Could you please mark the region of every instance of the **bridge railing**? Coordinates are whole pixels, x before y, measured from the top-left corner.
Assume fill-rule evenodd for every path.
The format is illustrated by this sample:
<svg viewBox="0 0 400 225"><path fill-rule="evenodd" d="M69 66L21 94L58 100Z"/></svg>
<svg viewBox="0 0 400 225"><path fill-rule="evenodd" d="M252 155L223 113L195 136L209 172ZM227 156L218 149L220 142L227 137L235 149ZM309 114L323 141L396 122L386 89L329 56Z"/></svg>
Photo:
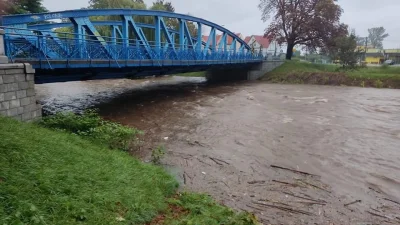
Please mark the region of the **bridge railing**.
<svg viewBox="0 0 400 225"><path fill-rule="evenodd" d="M135 61L151 61L152 66L161 66L167 63L172 65L182 63L189 65L206 64L239 63L258 61L262 60L262 54L259 52L246 52L235 49L231 50L220 48L213 49L202 45L198 48L197 44L203 44L200 42L192 45L186 44L182 46L175 42L169 43L165 40L159 43L148 41L144 43L136 39L130 39L116 38L97 35L80 34L60 32L31 30L18 28L10 28L4 27L5 33L5 47L7 56L13 61L40 61L47 68L59 67L61 61L66 62L61 66L71 66L70 61L80 62L107 61L110 66L117 67L135 65Z"/></svg>

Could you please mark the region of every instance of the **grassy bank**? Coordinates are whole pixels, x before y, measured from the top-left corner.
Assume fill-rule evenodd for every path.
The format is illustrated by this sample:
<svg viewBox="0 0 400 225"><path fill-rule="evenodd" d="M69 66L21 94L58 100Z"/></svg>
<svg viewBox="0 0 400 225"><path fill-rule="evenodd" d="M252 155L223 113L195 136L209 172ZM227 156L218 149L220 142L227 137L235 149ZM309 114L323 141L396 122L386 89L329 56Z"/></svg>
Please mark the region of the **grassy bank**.
<svg viewBox="0 0 400 225"><path fill-rule="evenodd" d="M360 86L363 87L390 88L400 88L400 67L390 67L386 66L380 67L369 67L357 69L358 70L342 71L338 70L340 66L334 65L314 64L305 62L293 61L286 61L283 65L268 73L261 79L264 80L275 83L296 83L309 84L332 85Z"/></svg>
<svg viewBox="0 0 400 225"><path fill-rule="evenodd" d="M109 143L97 142L97 131L87 137L55 129L44 128L36 124L22 123L0 116L0 224L91 224L95 225L104 224L146 224L152 222L158 224L256 224L248 214L238 214L227 208L217 204L204 195L194 194L176 195L178 183L161 168L150 164L144 164L121 150L109 150ZM109 125L99 124L100 129L108 129ZM179 213L172 213L170 208L179 209ZM164 219L155 221L161 215ZM47 121L47 125L54 124Z"/></svg>

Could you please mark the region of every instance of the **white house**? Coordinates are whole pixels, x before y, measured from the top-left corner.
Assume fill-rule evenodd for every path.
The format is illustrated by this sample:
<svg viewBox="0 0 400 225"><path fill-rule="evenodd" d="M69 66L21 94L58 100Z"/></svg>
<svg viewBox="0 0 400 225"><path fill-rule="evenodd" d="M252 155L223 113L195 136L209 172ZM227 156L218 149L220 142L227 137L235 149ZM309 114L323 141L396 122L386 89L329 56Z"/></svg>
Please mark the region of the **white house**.
<svg viewBox="0 0 400 225"><path fill-rule="evenodd" d="M264 56L279 56L286 51L285 46L279 45L276 41L272 41L269 39L261 35L252 35L245 38L245 42L254 49L254 51L261 51Z"/></svg>

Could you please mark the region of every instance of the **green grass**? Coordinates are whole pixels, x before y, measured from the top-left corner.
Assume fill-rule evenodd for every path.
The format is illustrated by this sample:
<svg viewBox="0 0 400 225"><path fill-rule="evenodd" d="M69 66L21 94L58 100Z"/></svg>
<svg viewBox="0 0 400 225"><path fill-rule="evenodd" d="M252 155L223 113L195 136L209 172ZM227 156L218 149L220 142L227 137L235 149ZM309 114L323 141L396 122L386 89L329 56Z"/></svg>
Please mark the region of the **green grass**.
<svg viewBox="0 0 400 225"><path fill-rule="evenodd" d="M169 199L170 205L176 206L187 211L183 213L181 212L178 221L174 215L171 211L167 213L166 217L165 224L172 225L185 225L189 224L208 225L218 225L222 224L227 225L252 225L259 224L255 216L244 213L237 214L232 210L226 207L216 204L209 196L189 193L183 193L177 198Z"/></svg>
<svg viewBox="0 0 400 225"><path fill-rule="evenodd" d="M391 67L387 66L377 67L366 67L353 70L341 71L339 65L325 64L315 64L306 62L294 61L286 61L283 65L266 74L262 79L272 82L279 83L298 83L311 84L334 85L343 85L354 86L386 88L400 88L400 67Z"/></svg>
<svg viewBox="0 0 400 225"><path fill-rule="evenodd" d="M226 207L217 204L207 196L196 194L184 194L180 197L171 199L176 193L178 185L175 179L165 172L162 168L149 164L145 164L122 151L109 149L106 144L93 141L65 131L44 128L36 124L22 123L0 116L0 224L4 225L25 224L58 224L62 225L77 224L97 225L102 224L145 224L151 221L158 215L168 211L171 204L178 204L185 209L187 213L172 217L161 224L257 224L252 221L252 216L246 213L238 214Z"/></svg>
<svg viewBox="0 0 400 225"><path fill-rule="evenodd" d="M372 79L390 79L388 78L400 79L400 67L389 67L383 66L381 67L372 67L362 68L358 70L355 70L347 72L348 75L352 77L360 77Z"/></svg>
<svg viewBox="0 0 400 225"><path fill-rule="evenodd" d="M191 77L205 77L206 72L202 71L203 72L192 72L184 73L174 74L174 76L178 76Z"/></svg>
<svg viewBox="0 0 400 225"><path fill-rule="evenodd" d="M293 72L334 72L338 67L337 65L333 65L317 64L310 63L298 61L286 61L282 66L278 67L271 72L271 74L285 74Z"/></svg>
<svg viewBox="0 0 400 225"><path fill-rule="evenodd" d="M166 208L165 198L174 194L178 183L160 168L142 163L127 154L120 151L112 151L104 147L82 139L79 136L58 131L54 131L31 124L26 124L0 117L0 212L0 224L74 224L81 221L87 224L122 224L115 219L120 216L134 224L143 223L152 219L161 210Z"/></svg>

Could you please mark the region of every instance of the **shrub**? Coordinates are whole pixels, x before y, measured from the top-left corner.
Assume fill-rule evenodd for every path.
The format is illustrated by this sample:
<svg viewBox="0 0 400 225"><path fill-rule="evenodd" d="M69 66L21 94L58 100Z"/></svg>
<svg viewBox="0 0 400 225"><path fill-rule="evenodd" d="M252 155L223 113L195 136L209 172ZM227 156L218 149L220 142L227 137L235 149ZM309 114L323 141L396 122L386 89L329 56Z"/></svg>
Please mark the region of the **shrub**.
<svg viewBox="0 0 400 225"><path fill-rule="evenodd" d="M390 68L391 67L387 64L383 64L380 66L382 69L386 69L385 70Z"/></svg>
<svg viewBox="0 0 400 225"><path fill-rule="evenodd" d="M38 123L45 127L73 133L99 142L115 149L128 150L131 145L137 143L137 136L142 132L134 128L126 127L116 122L106 121L101 118L95 110L87 110L81 115L70 113L58 113L54 115L45 117Z"/></svg>
<svg viewBox="0 0 400 225"><path fill-rule="evenodd" d="M382 81L378 79L378 81L377 79L374 83L376 88L383 88L383 82Z"/></svg>
<svg viewBox="0 0 400 225"><path fill-rule="evenodd" d="M161 159L163 158L165 154L165 150L164 146L158 146L158 147L152 150L151 159L151 161L155 164L159 164L161 163Z"/></svg>

